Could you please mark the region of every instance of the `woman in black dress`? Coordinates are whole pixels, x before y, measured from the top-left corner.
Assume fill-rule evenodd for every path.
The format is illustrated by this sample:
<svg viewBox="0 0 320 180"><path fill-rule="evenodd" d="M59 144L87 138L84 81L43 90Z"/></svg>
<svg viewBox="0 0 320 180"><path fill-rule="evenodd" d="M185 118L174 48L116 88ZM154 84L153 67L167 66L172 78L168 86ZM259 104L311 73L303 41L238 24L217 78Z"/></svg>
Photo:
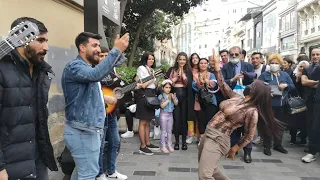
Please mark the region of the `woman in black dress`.
<svg viewBox="0 0 320 180"><path fill-rule="evenodd" d="M140 83L137 84L137 97L136 101L137 103L136 114L136 118L140 119L139 124L139 136L141 144L139 151L142 154L149 155L153 155L152 150L160 150L160 148L150 143L150 121L155 118L155 110L147 105L143 96L149 97L156 96L156 79L154 79L149 81L142 84ZM155 59L152 53L147 52L143 54L140 63L140 65L137 70L138 81L149 76L153 75L154 72L152 68L156 66L154 65Z"/></svg>

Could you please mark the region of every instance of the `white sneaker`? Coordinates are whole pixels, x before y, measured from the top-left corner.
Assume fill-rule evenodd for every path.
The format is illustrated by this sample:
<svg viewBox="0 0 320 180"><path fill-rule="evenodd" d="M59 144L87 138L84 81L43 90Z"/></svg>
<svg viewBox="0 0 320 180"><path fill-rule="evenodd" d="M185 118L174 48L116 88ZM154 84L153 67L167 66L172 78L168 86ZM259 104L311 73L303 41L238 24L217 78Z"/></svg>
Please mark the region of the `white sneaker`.
<svg viewBox="0 0 320 180"><path fill-rule="evenodd" d="M152 138L154 134L154 132L150 132L150 138Z"/></svg>
<svg viewBox="0 0 320 180"><path fill-rule="evenodd" d="M255 138L252 142L252 143L257 145L260 144L261 144L261 137L259 136Z"/></svg>
<svg viewBox="0 0 320 180"><path fill-rule="evenodd" d="M194 140L194 138L195 137L191 136L187 138L186 143L188 144L192 144Z"/></svg>
<svg viewBox="0 0 320 180"><path fill-rule="evenodd" d="M309 163L316 160L316 155L308 154L302 158L302 161L306 163Z"/></svg>
<svg viewBox="0 0 320 180"><path fill-rule="evenodd" d="M100 175L102 176L96 178L96 180L108 180L105 174Z"/></svg>
<svg viewBox="0 0 320 180"><path fill-rule="evenodd" d="M128 131L126 132L122 134L121 133L121 138L132 138L134 136L134 132L132 131Z"/></svg>
<svg viewBox="0 0 320 180"><path fill-rule="evenodd" d="M116 172L111 175L108 175L108 178L115 178L121 180L127 180L128 177L127 176L120 173L116 171L114 171Z"/></svg>

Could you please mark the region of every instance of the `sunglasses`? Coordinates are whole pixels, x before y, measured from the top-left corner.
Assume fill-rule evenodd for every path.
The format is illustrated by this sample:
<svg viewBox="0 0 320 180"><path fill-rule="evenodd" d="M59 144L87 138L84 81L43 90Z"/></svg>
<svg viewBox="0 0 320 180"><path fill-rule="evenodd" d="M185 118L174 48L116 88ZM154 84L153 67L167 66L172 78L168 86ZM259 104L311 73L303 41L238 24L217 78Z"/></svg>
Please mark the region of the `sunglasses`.
<svg viewBox="0 0 320 180"><path fill-rule="evenodd" d="M230 54L231 57L235 57L233 56L237 57L241 54L238 53L234 53Z"/></svg>

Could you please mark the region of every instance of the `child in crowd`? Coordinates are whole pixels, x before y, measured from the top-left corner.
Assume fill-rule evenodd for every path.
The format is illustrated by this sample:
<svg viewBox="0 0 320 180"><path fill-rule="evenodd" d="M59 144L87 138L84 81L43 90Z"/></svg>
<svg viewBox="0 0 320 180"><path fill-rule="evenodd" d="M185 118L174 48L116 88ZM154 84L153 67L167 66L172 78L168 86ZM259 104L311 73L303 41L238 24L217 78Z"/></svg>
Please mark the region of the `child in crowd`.
<svg viewBox="0 0 320 180"><path fill-rule="evenodd" d="M158 96L158 98L160 101L161 106L160 115L161 138L161 145L162 143L161 151L165 153L174 152L174 150L172 146L172 136L173 118L173 114L174 106L178 104L178 100L175 94L170 93L172 86L172 81L167 79L162 82L162 87L163 93ZM166 136L167 134L167 138L168 150L166 147Z"/></svg>

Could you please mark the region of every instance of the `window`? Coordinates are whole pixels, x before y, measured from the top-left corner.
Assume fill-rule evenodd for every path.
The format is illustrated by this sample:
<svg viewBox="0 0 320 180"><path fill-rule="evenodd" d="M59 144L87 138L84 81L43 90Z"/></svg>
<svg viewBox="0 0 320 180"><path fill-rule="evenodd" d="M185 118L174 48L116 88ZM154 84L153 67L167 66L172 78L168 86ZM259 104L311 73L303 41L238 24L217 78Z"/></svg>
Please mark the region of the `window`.
<svg viewBox="0 0 320 180"><path fill-rule="evenodd" d="M314 28L316 23L316 15L313 15L312 17L311 28Z"/></svg>
<svg viewBox="0 0 320 180"><path fill-rule="evenodd" d="M291 20L290 27L291 29L295 29L296 27L296 12L291 12Z"/></svg>
<svg viewBox="0 0 320 180"><path fill-rule="evenodd" d="M282 50L285 50L294 49L294 35L284 38L281 40Z"/></svg>
<svg viewBox="0 0 320 180"><path fill-rule="evenodd" d="M309 30L310 28L310 19L308 17L306 20L306 30Z"/></svg>
<svg viewBox="0 0 320 180"><path fill-rule="evenodd" d="M201 49L201 45L199 45L199 49Z"/></svg>
<svg viewBox="0 0 320 180"><path fill-rule="evenodd" d="M204 48L207 48L207 44L206 43Z"/></svg>
<svg viewBox="0 0 320 180"><path fill-rule="evenodd" d="M205 35L208 35L208 32L205 32Z"/></svg>
<svg viewBox="0 0 320 180"><path fill-rule="evenodd" d="M286 31L290 29L290 14L287 14L285 17L285 29Z"/></svg>
<svg viewBox="0 0 320 180"><path fill-rule="evenodd" d="M281 18L281 30L284 31L285 31L285 26L286 20L285 16Z"/></svg>

